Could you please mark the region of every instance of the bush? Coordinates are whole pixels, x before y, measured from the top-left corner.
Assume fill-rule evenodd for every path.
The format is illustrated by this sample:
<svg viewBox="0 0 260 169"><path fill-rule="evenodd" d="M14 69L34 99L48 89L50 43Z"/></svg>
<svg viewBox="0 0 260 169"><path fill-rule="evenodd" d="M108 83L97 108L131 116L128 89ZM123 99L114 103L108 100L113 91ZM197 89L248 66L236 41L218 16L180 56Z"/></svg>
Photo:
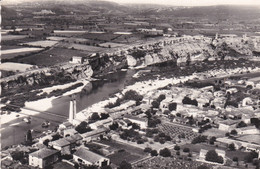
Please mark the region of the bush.
<svg viewBox="0 0 260 169"><path fill-rule="evenodd" d="M223 157L222 156L218 156L218 155L215 150L209 150L206 155L206 156L205 160L208 161L220 163L222 164L224 161Z"/></svg>
<svg viewBox="0 0 260 169"><path fill-rule="evenodd" d="M160 106L159 102L155 101L154 101L151 103L153 108L159 108L159 104Z"/></svg>
<svg viewBox="0 0 260 169"><path fill-rule="evenodd" d="M159 152L160 156L166 157L170 157L171 155L171 153L169 149L165 148L159 151L161 152L160 153Z"/></svg>
<svg viewBox="0 0 260 169"><path fill-rule="evenodd" d="M177 103L170 103L169 106L169 111L172 111L177 109Z"/></svg>
<svg viewBox="0 0 260 169"><path fill-rule="evenodd" d="M163 94L162 94L157 98L157 102L159 102L159 103L167 97Z"/></svg>
<svg viewBox="0 0 260 169"><path fill-rule="evenodd" d="M241 121L241 122L237 124L237 128L247 127L247 124L243 121Z"/></svg>
<svg viewBox="0 0 260 169"><path fill-rule="evenodd" d="M84 121L82 122L77 126L76 125L75 129L78 133L83 134L83 133L91 131L92 129L89 127L88 126L87 122Z"/></svg>
<svg viewBox="0 0 260 169"><path fill-rule="evenodd" d="M94 121L96 121L100 119L100 117L98 113L96 112L95 112L91 115L90 119Z"/></svg>
<svg viewBox="0 0 260 169"><path fill-rule="evenodd" d="M132 168L131 164L125 161L122 161L119 166L119 169L132 169Z"/></svg>
<svg viewBox="0 0 260 169"><path fill-rule="evenodd" d="M231 130L230 134L235 135L237 135L237 131L235 130Z"/></svg>
<svg viewBox="0 0 260 169"><path fill-rule="evenodd" d="M182 101L183 104L188 104L198 106L198 103L196 99L193 100L186 96L185 96L183 100Z"/></svg>
<svg viewBox="0 0 260 169"><path fill-rule="evenodd" d="M156 150L153 150L150 152L151 156L158 156L158 154Z"/></svg>
<svg viewBox="0 0 260 169"><path fill-rule="evenodd" d="M207 136L202 136L200 135L196 137L192 140L192 144L201 143L202 142L206 142L207 138Z"/></svg>
<svg viewBox="0 0 260 169"><path fill-rule="evenodd" d="M178 152L177 150L176 155L178 155L179 157L180 153L179 150Z"/></svg>
<svg viewBox="0 0 260 169"><path fill-rule="evenodd" d="M185 147L183 150L183 152L190 152L190 149Z"/></svg>
<svg viewBox="0 0 260 169"><path fill-rule="evenodd" d="M229 150L234 151L236 150L234 143L232 143L228 145Z"/></svg>
<svg viewBox="0 0 260 169"><path fill-rule="evenodd" d="M176 145L174 146L174 150L179 151L180 150L180 146Z"/></svg>

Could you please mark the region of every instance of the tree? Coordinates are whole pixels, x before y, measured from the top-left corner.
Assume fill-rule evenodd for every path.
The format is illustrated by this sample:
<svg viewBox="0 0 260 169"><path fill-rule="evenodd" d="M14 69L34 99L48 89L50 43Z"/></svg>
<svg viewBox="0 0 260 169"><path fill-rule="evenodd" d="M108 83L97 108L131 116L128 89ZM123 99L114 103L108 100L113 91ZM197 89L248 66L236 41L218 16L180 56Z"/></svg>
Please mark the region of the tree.
<svg viewBox="0 0 260 169"><path fill-rule="evenodd" d="M235 130L231 130L230 134L235 135L237 135L237 131L234 129Z"/></svg>
<svg viewBox="0 0 260 169"><path fill-rule="evenodd" d="M83 134L83 133L91 131L92 129L89 127L88 126L87 122L83 121L79 124L79 125L75 127L75 130L81 134Z"/></svg>
<svg viewBox="0 0 260 169"><path fill-rule="evenodd" d="M101 113L100 117L101 121L102 119L106 119L110 116L109 115L108 113Z"/></svg>
<svg viewBox="0 0 260 169"><path fill-rule="evenodd" d="M237 128L247 127L247 124L243 121L242 121L237 124Z"/></svg>
<svg viewBox="0 0 260 169"><path fill-rule="evenodd" d="M229 150L234 151L236 150L234 143L232 143L228 145Z"/></svg>
<svg viewBox="0 0 260 169"><path fill-rule="evenodd" d="M132 169L132 168L131 164L127 162L125 160L121 162L119 166L119 169Z"/></svg>
<svg viewBox="0 0 260 169"><path fill-rule="evenodd" d="M133 129L137 129L140 130L140 126L136 123L132 123L132 127Z"/></svg>
<svg viewBox="0 0 260 169"><path fill-rule="evenodd" d="M151 103L153 108L159 108L159 104L160 105L158 101L154 101Z"/></svg>
<svg viewBox="0 0 260 169"><path fill-rule="evenodd" d="M190 152L190 149L185 147L183 150L183 152Z"/></svg>
<svg viewBox="0 0 260 169"><path fill-rule="evenodd" d="M159 103L167 97L163 94L159 95L159 97L157 98L157 102L159 102Z"/></svg>
<svg viewBox="0 0 260 169"><path fill-rule="evenodd" d="M200 135L196 137L192 140L192 144L201 143L202 142L206 142L207 138L207 136Z"/></svg>
<svg viewBox="0 0 260 169"><path fill-rule="evenodd" d="M48 144L50 141L51 140L47 139L43 141L43 144L46 146L48 146Z"/></svg>
<svg viewBox="0 0 260 169"><path fill-rule="evenodd" d="M223 163L224 162L223 157L219 156L218 155L215 150L210 150L206 153L206 157L205 160L208 161L220 163Z"/></svg>
<svg viewBox="0 0 260 169"><path fill-rule="evenodd" d="M176 145L174 146L174 150L179 151L180 150L180 146Z"/></svg>
<svg viewBox="0 0 260 169"><path fill-rule="evenodd" d="M167 148L163 148L165 149L160 150L159 155L160 153L160 156L166 157L170 157L171 155L171 153L169 149Z"/></svg>
<svg viewBox="0 0 260 169"><path fill-rule="evenodd" d="M96 121L100 119L100 117L98 113L96 112L92 113L92 114L90 118L91 120Z"/></svg>
<svg viewBox="0 0 260 169"><path fill-rule="evenodd" d="M116 130L119 126L117 122L114 122L109 126L110 130Z"/></svg>
<svg viewBox="0 0 260 169"><path fill-rule="evenodd" d="M170 103L169 106L169 111L173 111L174 109L174 112L177 108L177 103Z"/></svg>
<svg viewBox="0 0 260 169"><path fill-rule="evenodd" d="M182 101L183 104L188 104L198 106L198 103L196 99L193 100L186 96L185 96L183 100Z"/></svg>
<svg viewBox="0 0 260 169"><path fill-rule="evenodd" d="M137 102L138 103L142 101L143 97L143 96L138 94L135 90L129 90L124 94L123 99L126 100L133 100Z"/></svg>
<svg viewBox="0 0 260 169"><path fill-rule="evenodd" d="M158 156L158 154L156 150L153 150L150 152L151 156Z"/></svg>
<svg viewBox="0 0 260 169"><path fill-rule="evenodd" d="M216 140L216 137L214 136L210 138L210 144L212 144L213 145Z"/></svg>

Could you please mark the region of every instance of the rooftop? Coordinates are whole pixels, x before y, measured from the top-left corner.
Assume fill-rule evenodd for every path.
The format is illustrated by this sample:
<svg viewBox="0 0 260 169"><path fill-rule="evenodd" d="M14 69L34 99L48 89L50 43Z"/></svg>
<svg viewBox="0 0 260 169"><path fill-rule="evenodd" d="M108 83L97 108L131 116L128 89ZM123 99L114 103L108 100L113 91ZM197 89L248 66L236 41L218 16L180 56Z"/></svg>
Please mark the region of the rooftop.
<svg viewBox="0 0 260 169"><path fill-rule="evenodd" d="M103 158L106 158L100 155L90 151L85 147L80 147L73 155L77 156L87 161L92 163L96 163L98 161Z"/></svg>
<svg viewBox="0 0 260 169"><path fill-rule="evenodd" d="M30 156L39 158L43 159L48 157L59 152L60 151L44 148L42 149L41 149L37 151L30 154Z"/></svg>
<svg viewBox="0 0 260 169"><path fill-rule="evenodd" d="M51 145L56 146L62 147L66 146L70 144L70 142L65 139L67 138L64 138L54 141L51 142Z"/></svg>

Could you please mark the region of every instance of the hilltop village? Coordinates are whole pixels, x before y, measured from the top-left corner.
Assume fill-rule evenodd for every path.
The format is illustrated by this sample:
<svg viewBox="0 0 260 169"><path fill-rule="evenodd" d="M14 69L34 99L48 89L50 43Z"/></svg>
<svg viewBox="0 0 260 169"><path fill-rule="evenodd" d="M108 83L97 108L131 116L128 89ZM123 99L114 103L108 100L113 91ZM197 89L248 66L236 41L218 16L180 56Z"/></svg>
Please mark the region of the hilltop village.
<svg viewBox="0 0 260 169"><path fill-rule="evenodd" d="M1 169L99 169L139 169L229 169L233 168L248 169L260 169L260 40L258 11L250 13L237 11L244 16L237 17L236 12L227 19L204 18L204 9L210 14L221 11L219 18L226 16L225 10L234 8L221 6L205 8L163 7L158 8L126 7L102 1L102 5L95 1L82 5L77 4L61 5L59 0L46 4L42 2L3 6L3 23L1 49L1 133ZM78 103L83 98L97 92L100 98ZM129 78L121 77L116 73L128 74ZM197 12L193 18L191 13L202 10L202 16ZM110 84L110 88L101 88L106 84ZM113 83L123 79L127 79L119 83ZM100 91L108 95L100 95Z"/></svg>

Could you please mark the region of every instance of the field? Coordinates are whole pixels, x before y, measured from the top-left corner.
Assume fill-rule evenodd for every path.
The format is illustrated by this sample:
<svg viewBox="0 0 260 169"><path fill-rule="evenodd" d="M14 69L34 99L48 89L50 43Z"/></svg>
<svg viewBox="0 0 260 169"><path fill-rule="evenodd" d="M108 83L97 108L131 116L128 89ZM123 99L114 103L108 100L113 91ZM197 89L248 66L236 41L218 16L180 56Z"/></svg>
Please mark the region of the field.
<svg viewBox="0 0 260 169"><path fill-rule="evenodd" d="M56 36L58 37L54 36L50 36L52 37L48 37L45 39L55 41L60 41L66 39L65 37L60 37Z"/></svg>
<svg viewBox="0 0 260 169"><path fill-rule="evenodd" d="M17 71L17 70L21 72L23 72L27 70L28 69L32 68L33 66L34 65L25 64L17 63L8 62L4 63L1 63L0 66L0 70L9 71Z"/></svg>
<svg viewBox="0 0 260 169"><path fill-rule="evenodd" d="M52 34L60 36L69 37L77 35L81 34L79 35L86 33L86 31L79 31L65 30L54 30L54 33Z"/></svg>
<svg viewBox="0 0 260 169"><path fill-rule="evenodd" d="M106 43L99 44L100 46L109 48L110 46L112 48L125 46L125 44L121 44L117 43L106 42Z"/></svg>
<svg viewBox="0 0 260 169"><path fill-rule="evenodd" d="M4 59L10 59L18 56L23 55L29 54L33 52L37 52L41 50L43 50L43 48L33 48L26 47L22 48L12 49L2 50L1 53L1 58Z"/></svg>
<svg viewBox="0 0 260 169"><path fill-rule="evenodd" d="M107 157L110 158L111 162L117 165L118 165L124 160L131 163L145 157L147 154L144 153L142 149L138 148L126 144L118 143L120 142L110 141L101 141L102 144L109 145L113 150L114 148L115 153Z"/></svg>
<svg viewBox="0 0 260 169"><path fill-rule="evenodd" d="M21 45L25 45L38 47L42 47L47 48L45 47L50 47L58 43L57 41L43 40L45 41L38 41L25 43L19 44Z"/></svg>
<svg viewBox="0 0 260 169"><path fill-rule="evenodd" d="M246 135L242 136L236 139L240 140L253 143L259 143L260 137L260 135Z"/></svg>
<svg viewBox="0 0 260 169"><path fill-rule="evenodd" d="M3 41L13 40L22 39L26 37L26 35L2 35L1 38L2 42Z"/></svg>
<svg viewBox="0 0 260 169"><path fill-rule="evenodd" d="M92 53L95 52L93 53L97 52L101 52L105 50L106 49L98 47L92 46L79 44L69 43L63 43L58 45L61 47L64 47L69 49L73 49L85 51Z"/></svg>
<svg viewBox="0 0 260 169"><path fill-rule="evenodd" d="M62 48L54 48L40 53L23 58L18 59L18 62L26 63L30 64L34 64L44 66L50 66L61 63L66 62L68 62L72 57L73 56L85 56L87 55L77 50L66 49Z"/></svg>

